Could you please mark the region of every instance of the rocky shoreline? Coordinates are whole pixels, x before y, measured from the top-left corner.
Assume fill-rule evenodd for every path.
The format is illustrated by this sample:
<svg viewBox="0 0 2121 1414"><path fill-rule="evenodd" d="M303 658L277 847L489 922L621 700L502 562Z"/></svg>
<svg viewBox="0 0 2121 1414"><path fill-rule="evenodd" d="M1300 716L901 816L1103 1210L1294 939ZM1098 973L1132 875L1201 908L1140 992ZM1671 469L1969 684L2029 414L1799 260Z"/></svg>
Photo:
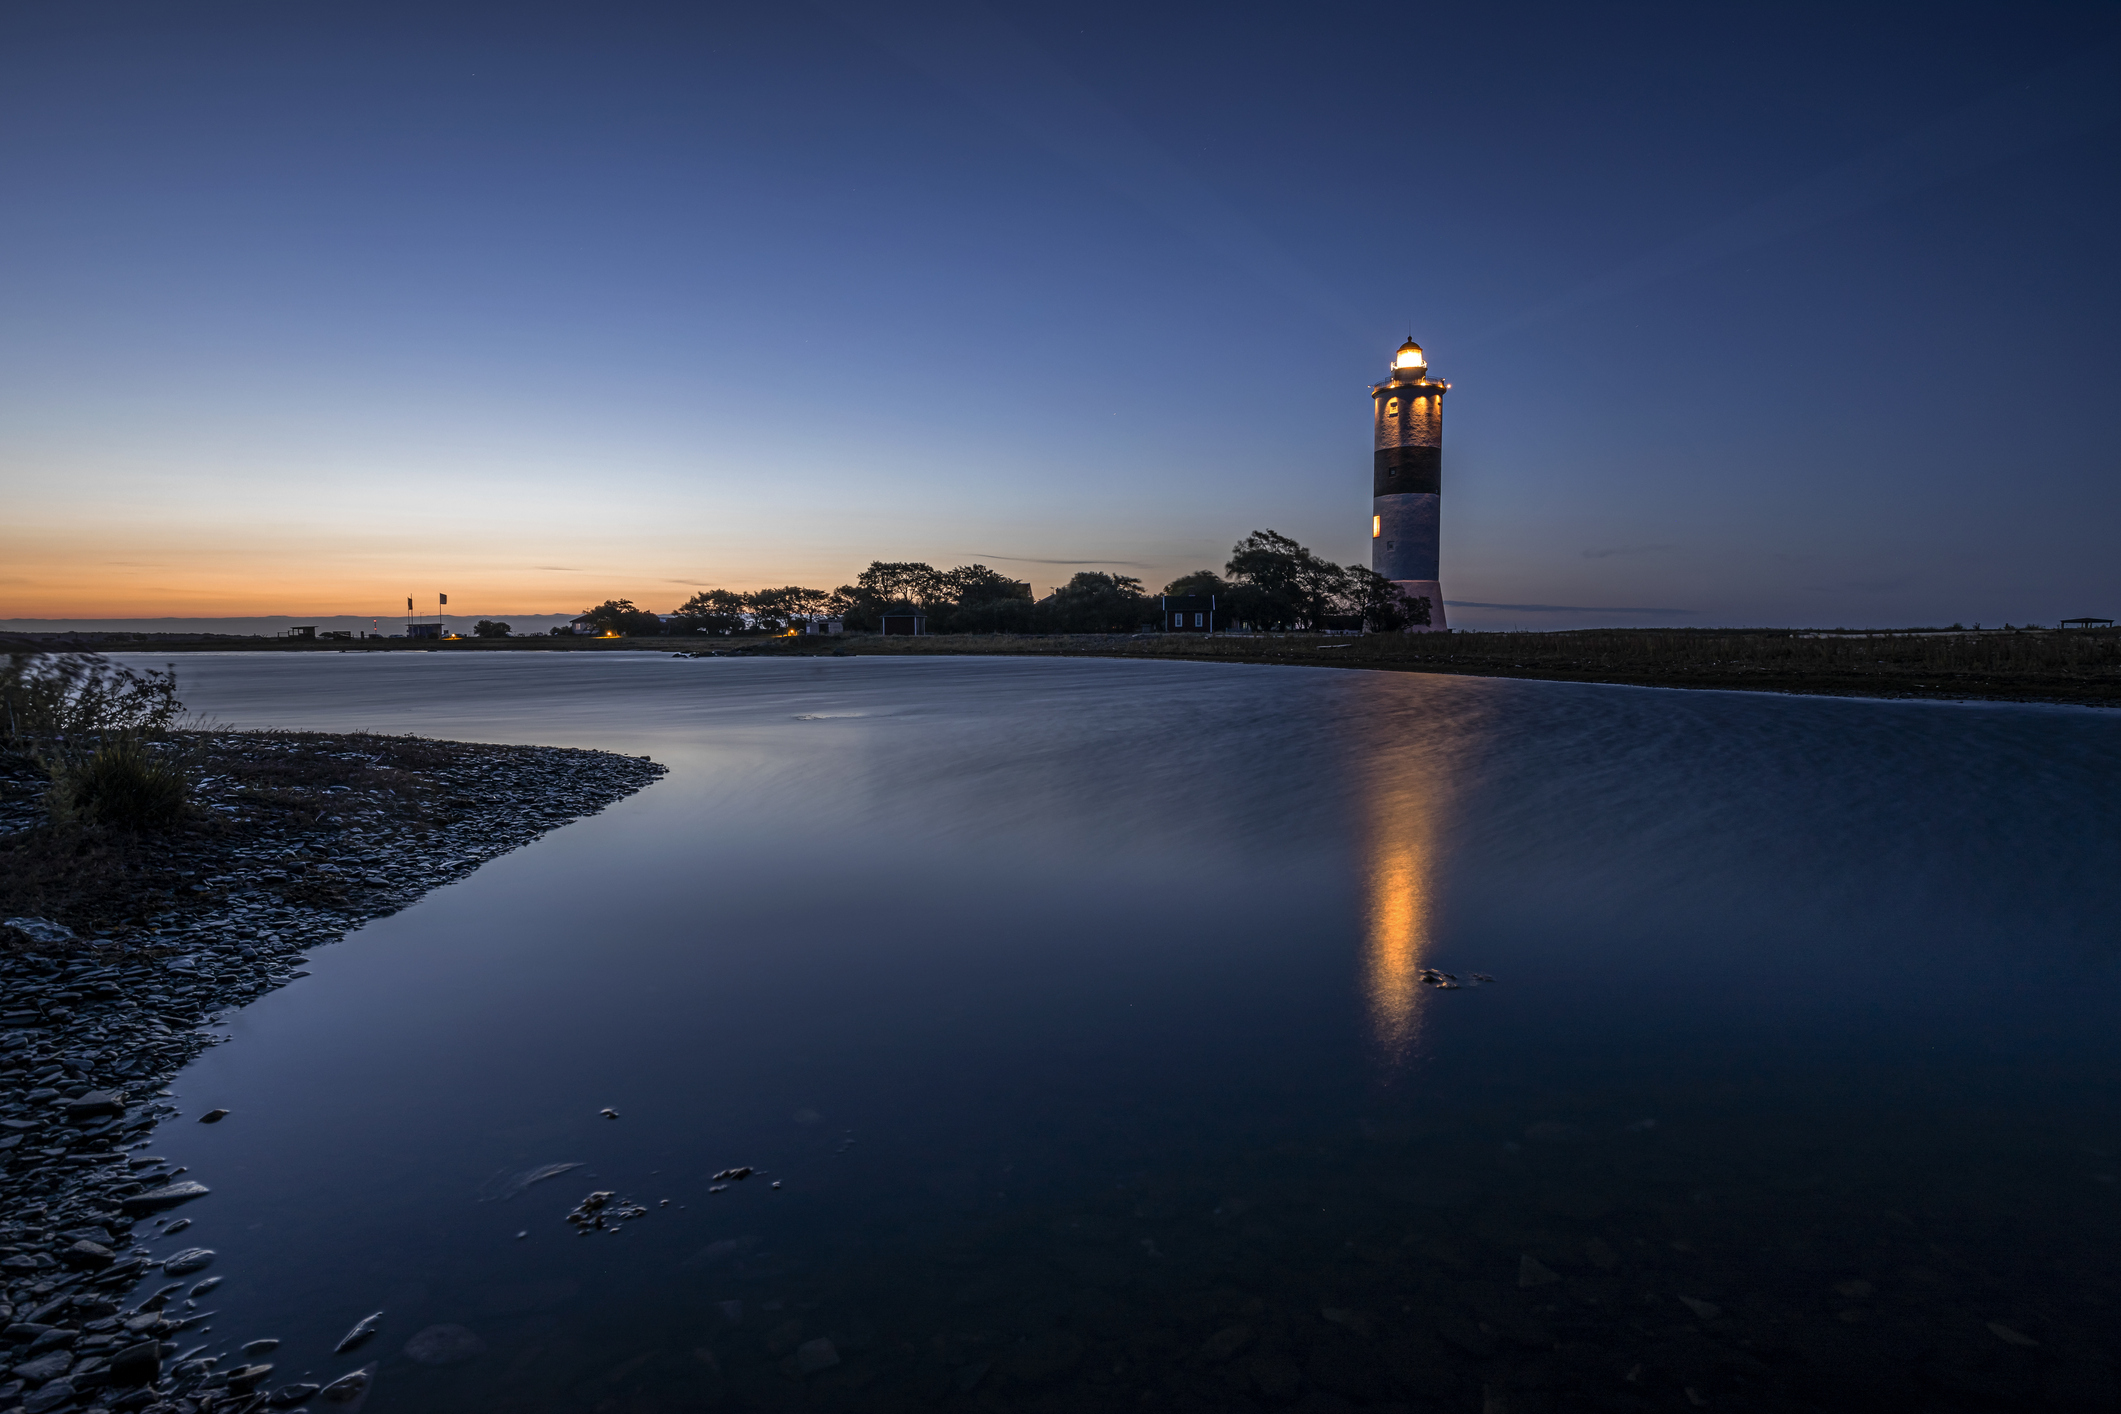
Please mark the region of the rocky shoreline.
<svg viewBox="0 0 2121 1414"><path fill-rule="evenodd" d="M182 1205L207 1196L211 1187L149 1153L156 1126L179 1116L164 1086L189 1059L221 1039L208 1028L219 1015L302 977L303 954L565 823L600 810L651 783L666 769L648 760L597 751L480 745L361 735L220 732L193 735L204 773L191 823L175 838L58 839L43 825L0 838L0 865L9 872L0 903L47 902L46 909L0 920L0 1335L0 1414L67 1414L97 1410L175 1414L240 1414L265 1408L354 1410L367 1396L367 1374L355 1369L323 1387L272 1381L270 1332L239 1346L227 1338L186 1340L207 1321L213 1254L182 1243Z"/></svg>

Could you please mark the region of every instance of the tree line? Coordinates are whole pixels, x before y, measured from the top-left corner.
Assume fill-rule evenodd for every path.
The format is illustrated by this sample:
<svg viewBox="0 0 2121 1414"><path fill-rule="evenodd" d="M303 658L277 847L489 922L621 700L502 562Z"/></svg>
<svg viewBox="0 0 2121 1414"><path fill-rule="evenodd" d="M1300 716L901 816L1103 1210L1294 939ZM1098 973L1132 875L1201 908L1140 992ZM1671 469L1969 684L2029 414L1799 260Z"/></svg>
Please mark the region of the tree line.
<svg viewBox="0 0 2121 1414"><path fill-rule="evenodd" d="M941 571L923 562L873 562L853 583L829 592L793 585L750 592L701 589L666 618L623 599L608 600L582 613L596 632L630 636L784 634L826 617L840 617L849 631L877 630L886 611L918 608L930 633L1087 633L1132 632L1161 623L1161 607L1136 577L1085 570L1040 600L1028 585L977 563ZM1353 629L1382 632L1431 623L1432 603L1425 597L1409 597L1369 567L1337 565L1272 529L1253 532L1237 544L1221 573L1203 568L1166 584L1165 595L1214 595L1219 625L1271 631Z"/></svg>

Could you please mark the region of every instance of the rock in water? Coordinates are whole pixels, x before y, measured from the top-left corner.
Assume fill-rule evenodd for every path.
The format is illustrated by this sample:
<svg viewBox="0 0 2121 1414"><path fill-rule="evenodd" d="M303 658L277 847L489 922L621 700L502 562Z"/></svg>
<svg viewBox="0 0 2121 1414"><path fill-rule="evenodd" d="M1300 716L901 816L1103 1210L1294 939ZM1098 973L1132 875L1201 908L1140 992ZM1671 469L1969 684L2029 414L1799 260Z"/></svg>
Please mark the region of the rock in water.
<svg viewBox="0 0 2121 1414"><path fill-rule="evenodd" d="M275 1367L269 1363L253 1363L236 1368L228 1373L228 1388L238 1395L248 1394L267 1378Z"/></svg>
<svg viewBox="0 0 2121 1414"><path fill-rule="evenodd" d="M835 1348L829 1339L819 1338L803 1343L797 1347L794 1357L798 1371L801 1375L808 1375L838 1365L840 1361Z"/></svg>
<svg viewBox="0 0 2121 1414"><path fill-rule="evenodd" d="M334 1348L334 1354L342 1354L359 1347L375 1335L385 1312L379 1310L358 1321Z"/></svg>
<svg viewBox="0 0 2121 1414"><path fill-rule="evenodd" d="M135 1215L145 1214L172 1208L209 1194L211 1190L204 1185L190 1180L185 1180L124 1198L122 1205L125 1212Z"/></svg>
<svg viewBox="0 0 2121 1414"><path fill-rule="evenodd" d="M534 1184L583 1166L580 1162L548 1164L518 1172L498 1174L481 1187L480 1202L508 1200L518 1195Z"/></svg>
<svg viewBox="0 0 2121 1414"><path fill-rule="evenodd" d="M440 1324L427 1327L413 1336L403 1348L403 1354L418 1363L433 1366L441 1366L464 1362L483 1354L486 1348L482 1339L466 1328L452 1324Z"/></svg>
<svg viewBox="0 0 2121 1414"><path fill-rule="evenodd" d="M1713 1303L1681 1295L1677 1299L1698 1317L1703 1320L1715 1319L1723 1313L1721 1307Z"/></svg>
<svg viewBox="0 0 2121 1414"><path fill-rule="evenodd" d="M376 1366L371 1363L324 1386L315 1397L315 1404L338 1414L358 1414L372 1385Z"/></svg>
<svg viewBox="0 0 2121 1414"><path fill-rule="evenodd" d="M320 1387L314 1383L299 1382L283 1386L272 1393L268 1402L273 1408L292 1408L302 1403L319 1392Z"/></svg>
<svg viewBox="0 0 2121 1414"><path fill-rule="evenodd" d="M173 1277L186 1275L203 1270L212 1264L216 1255L212 1249L187 1248L166 1258L163 1264L165 1275Z"/></svg>
<svg viewBox="0 0 2121 1414"><path fill-rule="evenodd" d="M1529 1254L1523 1254L1521 1258L1518 1279L1518 1287L1527 1289L1560 1282L1561 1276Z"/></svg>
<svg viewBox="0 0 2121 1414"><path fill-rule="evenodd" d="M224 1108L215 1108L200 1116L199 1123L212 1124L217 1123L228 1115L230 1111Z"/></svg>

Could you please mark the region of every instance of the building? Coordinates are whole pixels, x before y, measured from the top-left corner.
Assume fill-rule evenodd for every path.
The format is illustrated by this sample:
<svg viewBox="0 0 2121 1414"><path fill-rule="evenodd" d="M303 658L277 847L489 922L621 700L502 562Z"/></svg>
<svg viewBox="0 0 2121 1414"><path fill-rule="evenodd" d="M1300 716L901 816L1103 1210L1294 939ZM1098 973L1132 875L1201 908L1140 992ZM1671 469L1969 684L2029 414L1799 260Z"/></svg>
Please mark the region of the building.
<svg viewBox="0 0 2121 1414"><path fill-rule="evenodd" d="M926 616L921 610L908 606L899 606L885 611L880 615L880 630L885 635L923 635L926 631Z"/></svg>
<svg viewBox="0 0 2121 1414"><path fill-rule="evenodd" d="M1374 422L1372 568L1410 598L1426 597L1431 605L1427 631L1446 631L1445 605L1440 583L1440 501L1442 458L1442 398L1451 385L1430 378L1424 351L1410 338L1395 353L1389 381L1372 386Z"/></svg>
<svg viewBox="0 0 2121 1414"><path fill-rule="evenodd" d="M444 637L444 624L440 622L424 623L415 623L407 622L405 636L410 639L440 639Z"/></svg>
<svg viewBox="0 0 2121 1414"><path fill-rule="evenodd" d="M844 633L844 620L837 616L816 616L805 620L801 631L805 634L838 635Z"/></svg>
<svg viewBox="0 0 2121 1414"><path fill-rule="evenodd" d="M303 640L314 640L317 636L317 625L290 625L286 632L286 636L292 639Z"/></svg>
<svg viewBox="0 0 2121 1414"><path fill-rule="evenodd" d="M1181 631L1214 632L1224 626L1218 622L1217 596L1212 595L1160 596L1163 630L1168 632Z"/></svg>

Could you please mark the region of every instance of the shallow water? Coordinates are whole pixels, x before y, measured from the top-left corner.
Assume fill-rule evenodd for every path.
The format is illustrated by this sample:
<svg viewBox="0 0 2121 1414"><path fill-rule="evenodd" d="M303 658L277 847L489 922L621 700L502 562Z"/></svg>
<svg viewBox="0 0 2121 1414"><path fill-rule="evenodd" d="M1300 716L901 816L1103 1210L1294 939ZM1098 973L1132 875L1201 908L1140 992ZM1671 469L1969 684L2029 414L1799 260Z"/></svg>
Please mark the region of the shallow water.
<svg viewBox="0 0 2121 1414"><path fill-rule="evenodd" d="M249 1006L176 1086L187 1111L229 1107L221 1125L171 1124L155 1146L215 1188L181 1241L218 1250L215 1339L282 1338L276 1380L351 1367L328 1352L356 1318L385 1309L375 1410L1108 1409L2098 1407L2116 1397L2117 1003L2121 716L2063 709L1824 700L1248 666L950 659L674 660L656 655L199 656L181 664L189 705L237 725L379 730L648 753L672 768L663 781L313 955L312 976ZM574 1236L562 1215L593 1188L651 1208L616 1235ZM466 1326L484 1353L440 1367L402 1353L416 1331ZM1498 979L1450 991L1419 985L1420 966ZM768 1171L712 1194L710 1174L739 1164Z"/></svg>

